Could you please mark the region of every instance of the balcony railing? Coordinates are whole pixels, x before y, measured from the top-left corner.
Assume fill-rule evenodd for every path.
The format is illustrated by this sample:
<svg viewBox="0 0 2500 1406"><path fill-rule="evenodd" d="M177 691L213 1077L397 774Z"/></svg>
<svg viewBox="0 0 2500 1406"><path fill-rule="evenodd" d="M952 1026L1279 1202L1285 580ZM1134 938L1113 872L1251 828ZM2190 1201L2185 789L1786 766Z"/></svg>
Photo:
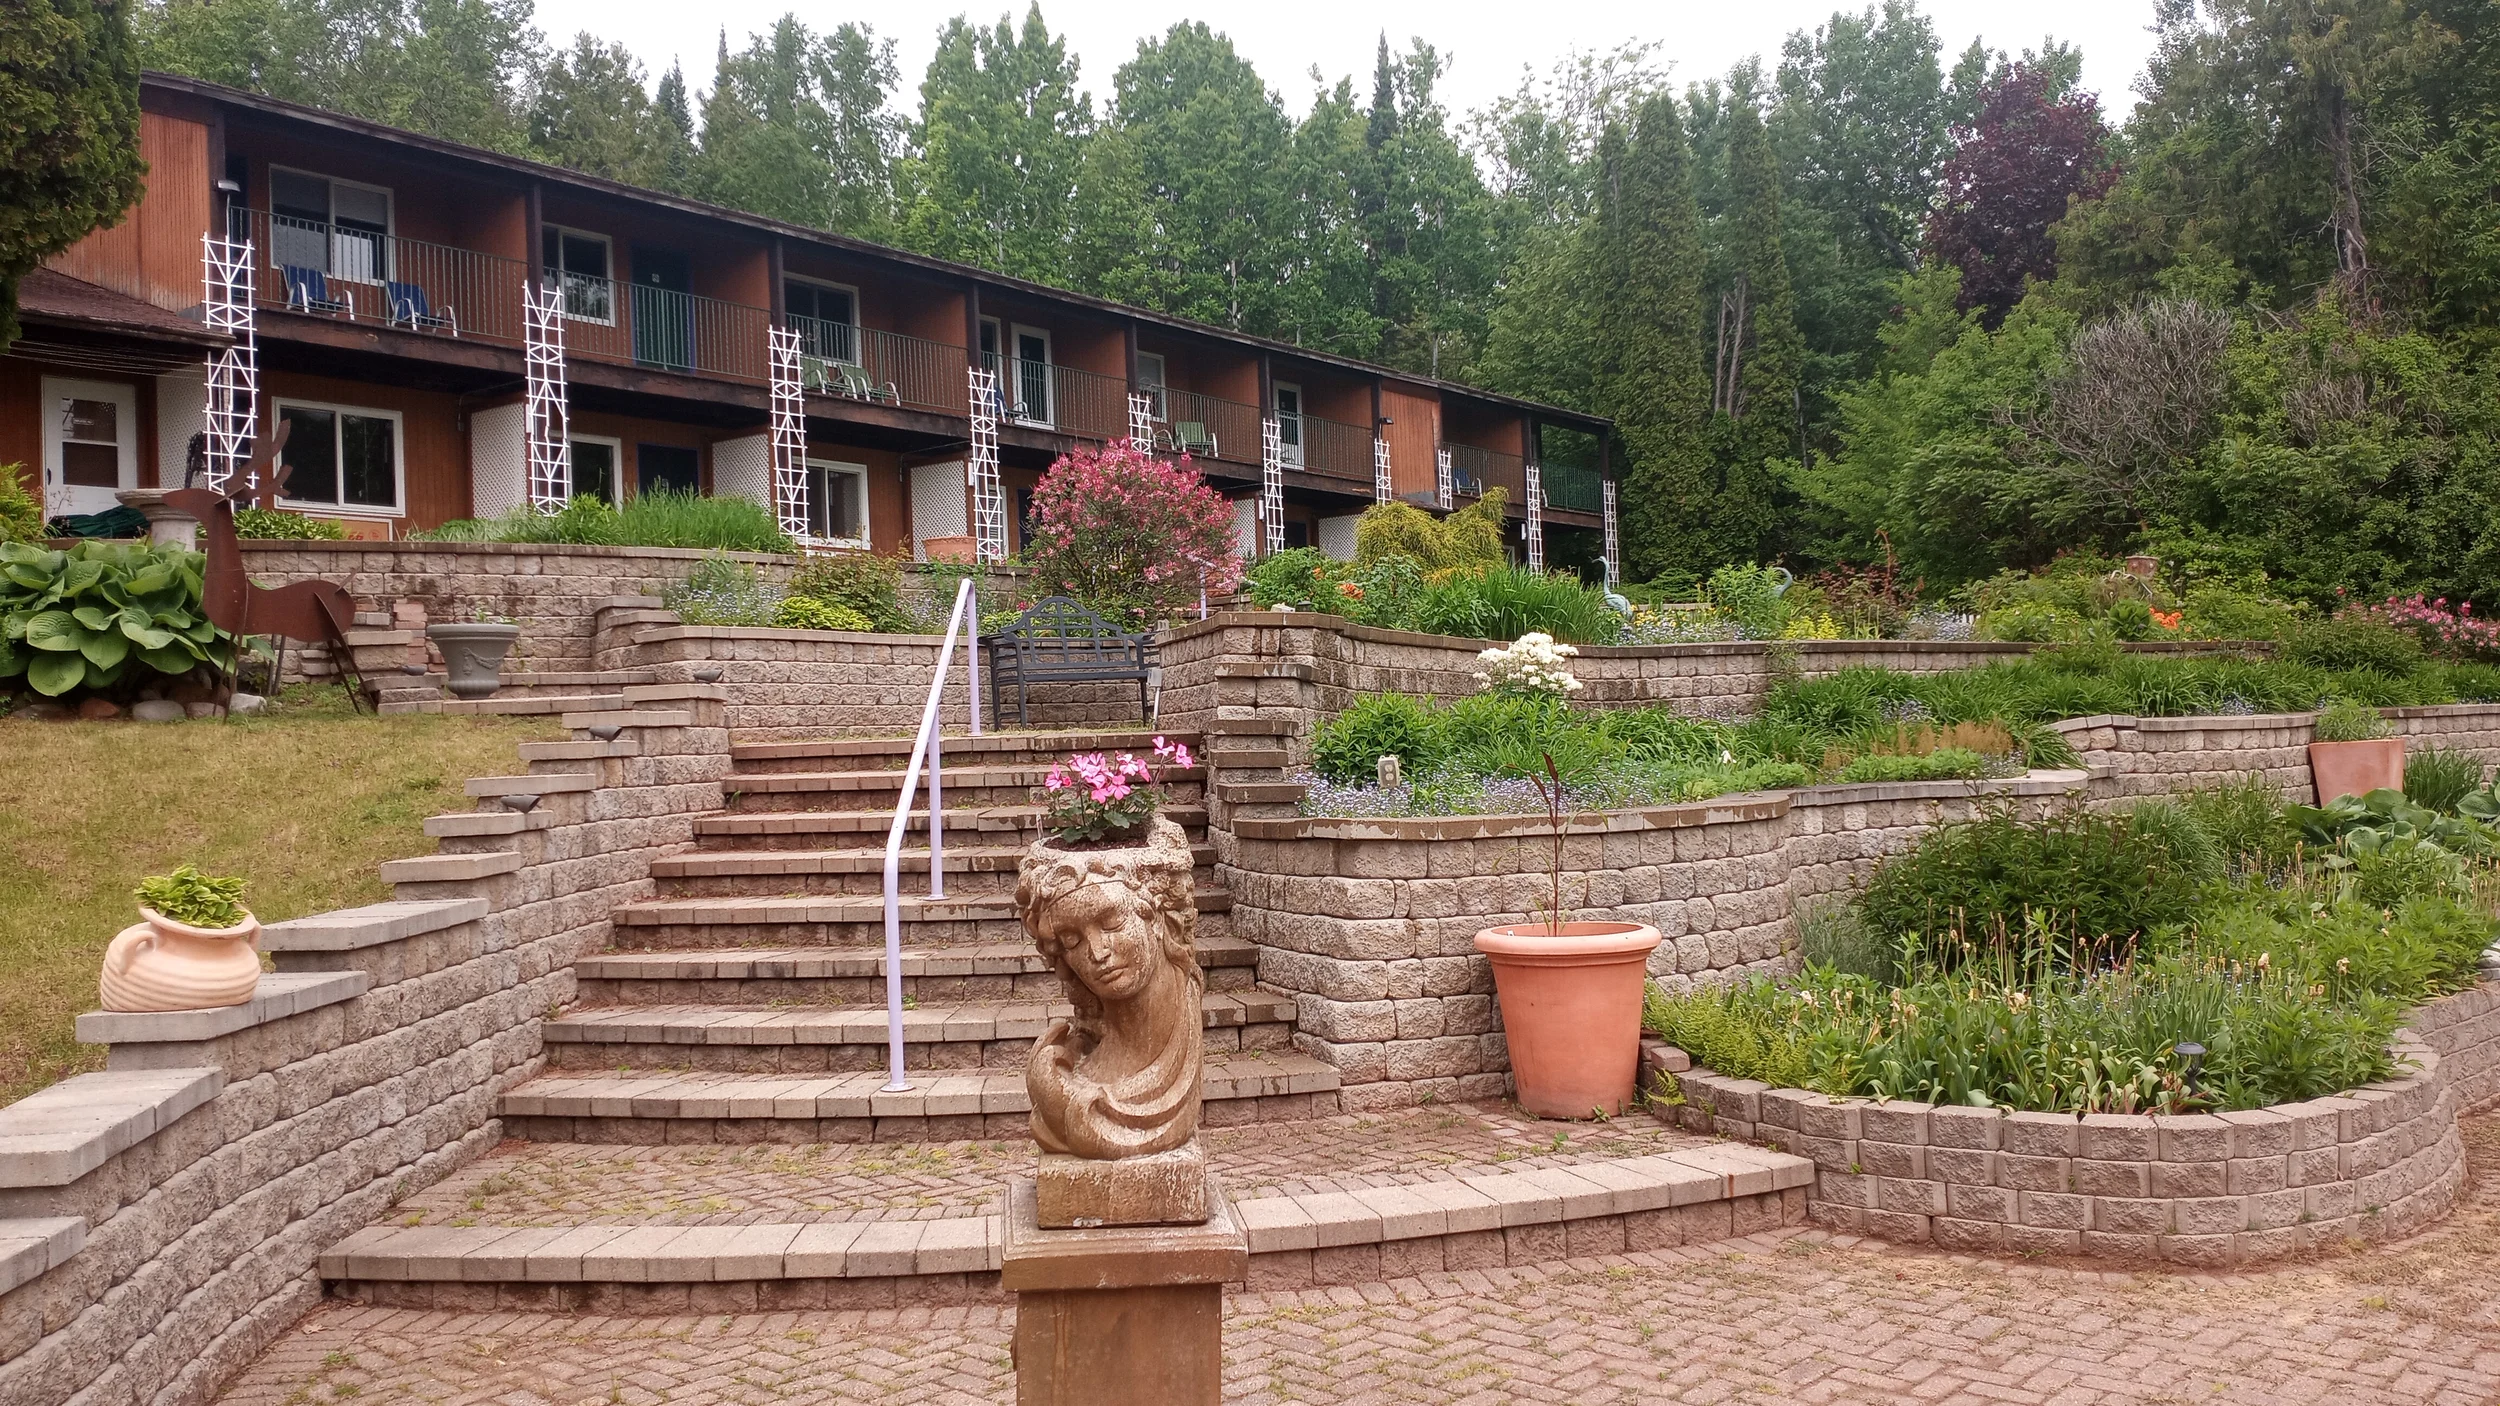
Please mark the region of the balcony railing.
<svg viewBox="0 0 2500 1406"><path fill-rule="evenodd" d="M1300 417L1302 430L1303 468L1309 471L1368 482L1374 479L1372 452L1373 436L1360 427L1305 414Z"/></svg>
<svg viewBox="0 0 2500 1406"><path fill-rule="evenodd" d="M1549 463L1542 467L1541 480L1548 508L1597 514L1601 511L1602 490L1600 486L1601 476L1597 470L1576 465Z"/></svg>
<svg viewBox="0 0 2500 1406"><path fill-rule="evenodd" d="M237 210L233 217L261 253L265 271L254 283L259 305L516 346L522 341L522 290L528 273L525 263L500 256L256 210Z"/></svg>
<svg viewBox="0 0 2500 1406"><path fill-rule="evenodd" d="M757 384L769 381L769 309L643 285L627 285L623 299L607 281L568 276L565 287L569 317L565 330L567 355ZM629 315L601 321L595 314L604 305L612 311L621 303Z"/></svg>
<svg viewBox="0 0 2500 1406"><path fill-rule="evenodd" d="M1462 444L1445 445L1452 455L1454 493L1462 497L1481 497L1489 486L1504 489L1509 504L1514 510L1522 504L1525 490L1524 460L1519 456Z"/></svg>
<svg viewBox="0 0 2500 1406"><path fill-rule="evenodd" d="M1153 393L1159 400L1158 438L1174 451L1186 450L1194 455L1251 465L1261 462L1260 415L1256 406L1197 393L1166 389Z"/></svg>
<svg viewBox="0 0 2500 1406"><path fill-rule="evenodd" d="M806 390L872 403L958 415L965 414L967 392L963 348L896 333L794 315L786 322L801 334L802 380Z"/></svg>

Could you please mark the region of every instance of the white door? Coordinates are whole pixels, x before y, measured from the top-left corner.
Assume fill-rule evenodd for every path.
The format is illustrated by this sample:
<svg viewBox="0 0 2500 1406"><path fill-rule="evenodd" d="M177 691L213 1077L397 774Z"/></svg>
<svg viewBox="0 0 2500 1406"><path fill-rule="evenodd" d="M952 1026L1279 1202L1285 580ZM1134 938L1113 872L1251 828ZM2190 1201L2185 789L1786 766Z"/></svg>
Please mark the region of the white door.
<svg viewBox="0 0 2500 1406"><path fill-rule="evenodd" d="M1281 457L1283 464L1300 467L1305 461L1301 389L1298 385L1277 382L1274 386L1274 413L1278 422Z"/></svg>
<svg viewBox="0 0 2500 1406"><path fill-rule="evenodd" d="M47 515L100 513L117 506L117 491L136 488L138 421L134 386L47 377L41 382Z"/></svg>

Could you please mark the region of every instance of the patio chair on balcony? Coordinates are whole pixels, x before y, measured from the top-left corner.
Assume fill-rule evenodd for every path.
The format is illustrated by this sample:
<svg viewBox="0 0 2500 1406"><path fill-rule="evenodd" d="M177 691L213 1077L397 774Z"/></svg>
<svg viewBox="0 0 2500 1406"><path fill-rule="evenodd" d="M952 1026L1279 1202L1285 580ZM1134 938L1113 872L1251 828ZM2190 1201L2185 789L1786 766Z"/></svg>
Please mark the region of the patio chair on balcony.
<svg viewBox="0 0 2500 1406"><path fill-rule="evenodd" d="M321 269L285 264L283 274L288 289L287 308L291 311L344 315L353 321L354 313L353 305L344 294L333 298L325 274Z"/></svg>
<svg viewBox="0 0 2500 1406"><path fill-rule="evenodd" d="M871 403L900 404L899 387L892 381L880 383L863 367L847 364L837 364L833 369L840 379L835 391L853 399Z"/></svg>
<svg viewBox="0 0 2500 1406"><path fill-rule="evenodd" d="M1168 431L1161 436L1166 452L1201 457L1221 457L1217 437L1204 422L1181 421L1173 423Z"/></svg>
<svg viewBox="0 0 2500 1406"><path fill-rule="evenodd" d="M386 281L384 287L389 306L389 324L417 331L446 332L454 338L459 336L456 310L449 305L432 305L422 284L413 282Z"/></svg>

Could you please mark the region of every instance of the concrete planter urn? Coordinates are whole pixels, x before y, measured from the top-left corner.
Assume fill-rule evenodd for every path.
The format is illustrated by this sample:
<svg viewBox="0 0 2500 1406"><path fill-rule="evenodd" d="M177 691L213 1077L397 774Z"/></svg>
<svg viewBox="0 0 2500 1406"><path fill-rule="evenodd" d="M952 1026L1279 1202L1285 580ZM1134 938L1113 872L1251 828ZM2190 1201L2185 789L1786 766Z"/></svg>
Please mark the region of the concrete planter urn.
<svg viewBox="0 0 2500 1406"><path fill-rule="evenodd" d="M488 698L498 690L500 666L519 635L518 625L491 622L439 623L428 627L426 633L441 651L446 666L449 691L457 698L469 700Z"/></svg>
<svg viewBox="0 0 2500 1406"><path fill-rule="evenodd" d="M976 541L971 535L941 535L922 538L922 545L928 562L970 563L976 559Z"/></svg>
<svg viewBox="0 0 2500 1406"><path fill-rule="evenodd" d="M1655 928L1641 924L1583 921L1550 926L1541 921L1480 929L1473 943L1493 964L1498 1004L1511 1061L1517 1102L1535 1117L1575 1119L1618 1115L1634 1103L1647 958L1663 939Z"/></svg>
<svg viewBox="0 0 2500 1406"><path fill-rule="evenodd" d="M120 932L106 949L99 993L105 1011L150 1012L212 1008L242 1004L252 998L262 974L256 943L261 924L247 912L242 923L227 928L202 928L179 923L143 906L142 921Z"/></svg>
<svg viewBox="0 0 2500 1406"><path fill-rule="evenodd" d="M2325 806L2342 796L2364 796L2377 789L2402 790L2404 780L2405 740L2402 736L2352 741L2314 742L2307 745L2318 805Z"/></svg>

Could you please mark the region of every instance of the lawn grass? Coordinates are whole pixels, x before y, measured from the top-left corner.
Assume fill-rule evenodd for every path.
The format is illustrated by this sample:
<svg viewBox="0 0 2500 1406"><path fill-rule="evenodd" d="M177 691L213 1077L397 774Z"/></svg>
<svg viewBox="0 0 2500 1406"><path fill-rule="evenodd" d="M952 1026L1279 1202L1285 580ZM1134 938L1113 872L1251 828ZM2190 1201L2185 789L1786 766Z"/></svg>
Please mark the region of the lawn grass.
<svg viewBox="0 0 2500 1406"><path fill-rule="evenodd" d="M245 904L265 922L386 899L374 867L384 860L432 851L421 822L433 813L470 808L462 784L469 776L513 773L517 742L560 735L551 718L351 716L338 689L296 689L265 717L168 725L0 719L0 986L0 1105L63 1077L102 1066L104 1050L74 1042L74 1016L97 1005L96 979L105 945L137 916L132 891L140 879L190 861L206 872L246 877Z"/></svg>

